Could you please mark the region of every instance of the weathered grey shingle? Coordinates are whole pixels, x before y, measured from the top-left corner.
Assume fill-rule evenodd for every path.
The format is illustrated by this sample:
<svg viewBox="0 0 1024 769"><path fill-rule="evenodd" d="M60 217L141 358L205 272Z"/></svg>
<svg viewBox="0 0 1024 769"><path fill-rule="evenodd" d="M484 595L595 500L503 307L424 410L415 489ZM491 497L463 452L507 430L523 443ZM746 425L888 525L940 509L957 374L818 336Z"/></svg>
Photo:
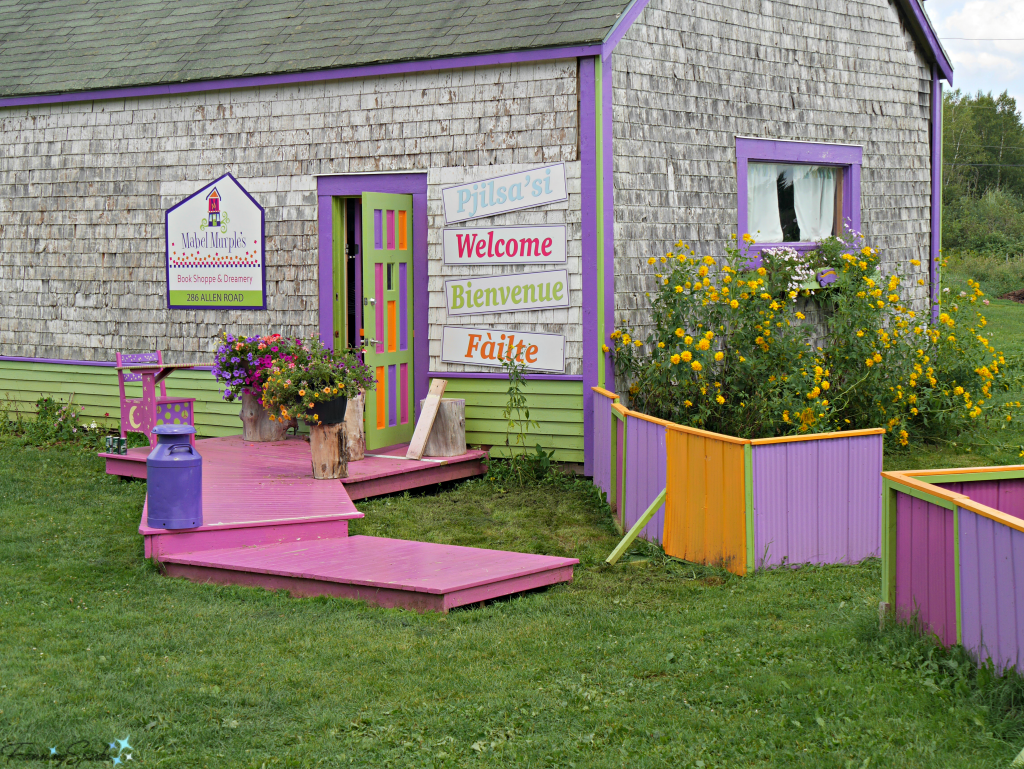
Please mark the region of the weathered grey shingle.
<svg viewBox="0 0 1024 769"><path fill-rule="evenodd" d="M0 97L83 91L90 89L163 84L249 75L296 72L390 62L595 43L601 41L627 6L627 0L353 0L223 0L207 6L139 0L10 0L0 3Z"/></svg>

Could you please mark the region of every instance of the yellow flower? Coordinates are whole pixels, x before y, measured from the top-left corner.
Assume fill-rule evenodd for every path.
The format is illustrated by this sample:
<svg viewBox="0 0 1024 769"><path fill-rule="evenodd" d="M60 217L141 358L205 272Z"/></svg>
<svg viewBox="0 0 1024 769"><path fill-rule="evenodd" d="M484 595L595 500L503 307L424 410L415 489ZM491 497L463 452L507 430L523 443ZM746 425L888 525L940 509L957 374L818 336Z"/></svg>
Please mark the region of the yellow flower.
<svg viewBox="0 0 1024 769"><path fill-rule="evenodd" d="M724 357L724 353L720 351L715 353L714 358L717 361L721 361Z"/></svg>
<svg viewBox="0 0 1024 769"><path fill-rule="evenodd" d="M688 345L692 344L693 340L691 336L688 335L683 338L684 344Z"/></svg>
<svg viewBox="0 0 1024 769"><path fill-rule="evenodd" d="M821 389L826 391L830 388L830 384L827 380L823 380L820 385Z"/></svg>
<svg viewBox="0 0 1024 769"><path fill-rule="evenodd" d="M698 361L694 361L691 363L691 367L693 370L698 372L702 370L702 366L700 362Z"/></svg>
<svg viewBox="0 0 1024 769"><path fill-rule="evenodd" d="M663 349L665 347L665 343L663 342L659 342L658 341L657 346L659 349Z"/></svg>
<svg viewBox="0 0 1024 769"><path fill-rule="evenodd" d="M708 275L708 270L707 266L703 265L701 265L697 272L702 278Z"/></svg>
<svg viewBox="0 0 1024 769"><path fill-rule="evenodd" d="M672 257L674 255L670 253L667 254L667 255L660 258L661 263L666 263L668 257Z"/></svg>
<svg viewBox="0 0 1024 769"><path fill-rule="evenodd" d="M911 259L909 264L916 266L920 266L921 262L917 259Z"/></svg>
<svg viewBox="0 0 1024 769"><path fill-rule="evenodd" d="M873 359L869 358L865 360L865 364L868 368L873 366L875 362Z"/></svg>
<svg viewBox="0 0 1024 769"><path fill-rule="evenodd" d="M684 332L682 328L677 328L674 332L676 336L680 338L684 336Z"/></svg>
<svg viewBox="0 0 1024 769"><path fill-rule="evenodd" d="M800 320L806 319L804 318L806 317L803 313L799 312L795 312L795 317Z"/></svg>
<svg viewBox="0 0 1024 769"><path fill-rule="evenodd" d="M737 309L740 303L736 300L734 299L729 302L729 306L733 309Z"/></svg>
<svg viewBox="0 0 1024 769"><path fill-rule="evenodd" d="M721 395L717 395L715 399L716 401L719 405L724 404L725 400L723 396Z"/></svg>
<svg viewBox="0 0 1024 769"><path fill-rule="evenodd" d="M675 365L679 364L680 360L680 355L676 354L673 354L670 359L673 365Z"/></svg>
<svg viewBox="0 0 1024 769"><path fill-rule="evenodd" d="M647 262L650 266L656 263L656 258L654 257L650 257Z"/></svg>
<svg viewBox="0 0 1024 769"><path fill-rule="evenodd" d="M753 243L753 239L749 233L745 233L742 238L745 243L749 244Z"/></svg>
<svg viewBox="0 0 1024 769"><path fill-rule="evenodd" d="M790 420L790 415L788 411L784 411L782 417L783 421L785 422L789 422Z"/></svg>
<svg viewBox="0 0 1024 769"><path fill-rule="evenodd" d="M875 362L878 363L882 362L882 356L878 353L877 352L872 356Z"/></svg>
<svg viewBox="0 0 1024 769"><path fill-rule="evenodd" d="M680 285L677 285L674 287L675 293L682 293L683 289L684 288Z"/></svg>
<svg viewBox="0 0 1024 769"><path fill-rule="evenodd" d="M762 277L766 275L766 270L763 266L758 268L757 269L756 271L758 275L762 276Z"/></svg>
<svg viewBox="0 0 1024 769"><path fill-rule="evenodd" d="M741 356L739 356L738 359L741 362L745 362L745 357Z"/></svg>
<svg viewBox="0 0 1024 769"><path fill-rule="evenodd" d="M701 339L697 345L698 349L704 351L708 350L710 346L710 342L706 339Z"/></svg>
<svg viewBox="0 0 1024 769"><path fill-rule="evenodd" d="M627 345L631 343L632 339L629 335L630 334L624 334L622 337L622 341L624 345Z"/></svg>
<svg viewBox="0 0 1024 769"><path fill-rule="evenodd" d="M681 359L686 362L690 362L692 358L692 353L688 350L681 353Z"/></svg>
<svg viewBox="0 0 1024 769"><path fill-rule="evenodd" d="M637 347L641 347L643 343L639 340L635 340L633 344Z"/></svg>
<svg viewBox="0 0 1024 769"><path fill-rule="evenodd" d="M610 348L606 345L602 345L602 350L604 353L608 353L610 350Z"/></svg>
<svg viewBox="0 0 1024 769"><path fill-rule="evenodd" d="M318 421L318 414L314 414L313 417L314 420L317 421ZM311 405L312 407L312 404Z"/></svg>

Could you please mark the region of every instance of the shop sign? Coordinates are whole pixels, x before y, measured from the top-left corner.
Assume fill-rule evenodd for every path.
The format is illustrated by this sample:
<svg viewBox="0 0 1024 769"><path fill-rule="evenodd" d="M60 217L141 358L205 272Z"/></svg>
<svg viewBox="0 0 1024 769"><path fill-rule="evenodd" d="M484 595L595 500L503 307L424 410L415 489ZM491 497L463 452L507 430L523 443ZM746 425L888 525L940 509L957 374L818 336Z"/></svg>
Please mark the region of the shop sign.
<svg viewBox="0 0 1024 769"><path fill-rule="evenodd" d="M442 189L442 200L447 224L470 220L567 200L568 199L564 164L560 163L527 171L464 184Z"/></svg>
<svg viewBox="0 0 1024 769"><path fill-rule="evenodd" d="M569 307L567 270L546 271L451 279L445 280L445 291L448 316L485 314Z"/></svg>
<svg viewBox="0 0 1024 769"><path fill-rule="evenodd" d="M535 226L478 228L443 228L443 262L447 265L536 264L565 263L567 258L565 225L539 225Z"/></svg>
<svg viewBox="0 0 1024 769"><path fill-rule="evenodd" d="M231 174L225 174L169 209L165 216L165 242L168 307L174 309L266 309L265 273L265 211Z"/></svg>
<svg viewBox="0 0 1024 769"><path fill-rule="evenodd" d="M513 356L529 370L564 373L565 339L563 335L488 328L470 328L445 325L442 329L441 362L500 367L502 357Z"/></svg>

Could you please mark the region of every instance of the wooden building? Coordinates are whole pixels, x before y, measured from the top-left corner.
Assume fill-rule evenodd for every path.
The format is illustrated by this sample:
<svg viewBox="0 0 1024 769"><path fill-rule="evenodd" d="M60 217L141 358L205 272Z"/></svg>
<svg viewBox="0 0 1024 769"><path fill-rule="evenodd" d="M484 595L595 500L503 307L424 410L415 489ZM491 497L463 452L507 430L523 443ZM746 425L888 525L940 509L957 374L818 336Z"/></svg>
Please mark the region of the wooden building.
<svg viewBox="0 0 1024 769"><path fill-rule="evenodd" d="M646 259L682 239L702 253L721 255L730 236L756 228L798 246L846 219L885 254L925 280L913 303L923 311L937 292L941 80L951 81L952 69L918 0L555 0L542 4L469 0L304 3L228 2L205 8L134 2L117 4L11 0L0 17L0 390L26 411L42 393L74 396L88 418L118 417L114 353L163 349L169 361L208 360L216 333L318 335L332 343L368 343L371 364L383 371L384 423L366 424L371 446L411 433L416 406L433 376L449 379L448 392L466 398L469 442L502 445L503 376L488 357L499 343L529 352L531 413L541 424L533 437L563 460L590 464L593 447L591 386L611 386L610 363L600 350L615 322L645 323ZM194 291L171 286L198 251L177 252L170 211L195 195L213 235L246 243L251 289L207 284ZM198 429L209 436L238 431L237 405L223 403L209 372L196 371L169 379L170 391L195 396ZM761 182L794 173L835 204L789 222ZM258 216L261 230L251 245L238 227ZM196 281L236 274L195 266ZM216 206L205 199L217 181Z"/></svg>

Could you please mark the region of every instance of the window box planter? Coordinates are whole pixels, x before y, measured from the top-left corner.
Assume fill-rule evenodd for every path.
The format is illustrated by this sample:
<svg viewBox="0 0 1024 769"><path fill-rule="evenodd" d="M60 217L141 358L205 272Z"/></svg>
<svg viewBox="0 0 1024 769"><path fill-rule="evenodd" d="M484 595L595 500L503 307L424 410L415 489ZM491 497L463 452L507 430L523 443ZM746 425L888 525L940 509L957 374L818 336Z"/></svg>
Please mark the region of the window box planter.
<svg viewBox="0 0 1024 769"><path fill-rule="evenodd" d="M720 565L741 576L758 568L804 563L854 563L880 553L881 485L883 428L749 440L683 426L626 409L618 403L618 395L594 387L594 483L605 492L621 529L626 530L638 522L664 488L667 498L639 536L662 545L668 555L699 563Z"/></svg>

